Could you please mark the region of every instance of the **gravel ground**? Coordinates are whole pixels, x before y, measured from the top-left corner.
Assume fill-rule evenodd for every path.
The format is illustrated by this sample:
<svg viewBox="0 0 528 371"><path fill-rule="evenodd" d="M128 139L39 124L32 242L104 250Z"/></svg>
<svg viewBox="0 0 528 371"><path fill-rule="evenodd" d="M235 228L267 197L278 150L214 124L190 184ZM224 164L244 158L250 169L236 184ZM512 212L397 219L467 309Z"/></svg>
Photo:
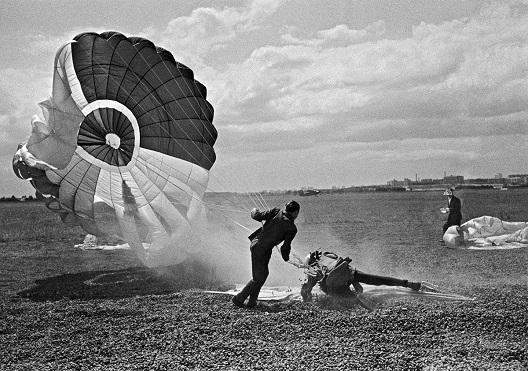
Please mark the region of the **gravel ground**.
<svg viewBox="0 0 528 371"><path fill-rule="evenodd" d="M399 275L405 268L406 276L427 279L451 292L478 298L469 302L454 302L401 298L385 301L377 311L370 313L359 307L345 308L325 299L312 303L265 304L251 310L234 308L229 296L206 294L202 289L226 289L213 280L214 272L199 264L184 269L177 267L153 271L139 266L136 258L127 251L81 251L71 247L73 241L82 241L83 234L80 229L66 228L41 206L11 206L2 210L0 241L0 370L255 370L349 370L528 370L528 284L526 266L527 251L485 252L477 254L465 251L436 250L417 247L387 249L381 251L389 269L383 273ZM39 221L38 228L26 229L28 216Z"/></svg>
<svg viewBox="0 0 528 371"><path fill-rule="evenodd" d="M1 370L109 370L262 369L299 370L372 369L411 369L440 370L448 369L521 370L528 368L527 330L528 320L526 309L528 290L526 286L513 286L508 288L479 290L463 293L478 296L475 302L449 302L400 299L387 303L371 314L359 308L340 309L323 301L313 303L263 304L253 310L233 308L227 296L208 294L195 290L187 290L177 293L87 300L67 298L43 301L17 297L5 297L1 303L0 332ZM115 287L117 297L121 291Z"/></svg>

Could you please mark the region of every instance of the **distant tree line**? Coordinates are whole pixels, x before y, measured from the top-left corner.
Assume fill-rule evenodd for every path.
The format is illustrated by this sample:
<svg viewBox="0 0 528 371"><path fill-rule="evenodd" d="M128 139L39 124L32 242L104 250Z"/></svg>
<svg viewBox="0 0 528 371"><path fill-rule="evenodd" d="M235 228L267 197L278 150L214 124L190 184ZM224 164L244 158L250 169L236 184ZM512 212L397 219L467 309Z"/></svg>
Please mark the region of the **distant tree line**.
<svg viewBox="0 0 528 371"><path fill-rule="evenodd" d="M0 202L41 202L45 201L45 197L39 192L37 191L33 197L33 195L17 197L13 195L9 197L4 196L0 198Z"/></svg>

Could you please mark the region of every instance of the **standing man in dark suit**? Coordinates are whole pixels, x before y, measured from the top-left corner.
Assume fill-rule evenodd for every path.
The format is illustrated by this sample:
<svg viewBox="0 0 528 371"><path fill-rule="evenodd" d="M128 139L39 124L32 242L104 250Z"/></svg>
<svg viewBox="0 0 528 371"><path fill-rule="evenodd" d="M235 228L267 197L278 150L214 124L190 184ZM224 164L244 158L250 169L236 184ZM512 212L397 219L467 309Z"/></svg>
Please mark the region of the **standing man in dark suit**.
<svg viewBox="0 0 528 371"><path fill-rule="evenodd" d="M443 226L443 233L445 233L447 229L451 226L455 225L460 226L462 217L461 210L461 203L460 199L454 196L454 188L449 188L444 191L443 195L448 197L448 207L440 209L444 213L448 213L448 217L447 221Z"/></svg>
<svg viewBox="0 0 528 371"><path fill-rule="evenodd" d="M261 211L255 208L251 212L251 217L255 220L263 222L263 226L254 232L248 237L251 242L250 246L252 270L252 278L242 290L242 291L232 298L233 304L238 307L244 307L244 302L248 296L250 296L246 307L251 308L255 307L260 290L267 278L269 273L268 265L272 254L273 248L281 242L284 241L280 249L283 260L288 262L291 248L291 243L297 233L297 229L294 222L298 215L300 210L300 205L295 201L290 201L285 207L284 211L278 208L274 208L266 211Z"/></svg>

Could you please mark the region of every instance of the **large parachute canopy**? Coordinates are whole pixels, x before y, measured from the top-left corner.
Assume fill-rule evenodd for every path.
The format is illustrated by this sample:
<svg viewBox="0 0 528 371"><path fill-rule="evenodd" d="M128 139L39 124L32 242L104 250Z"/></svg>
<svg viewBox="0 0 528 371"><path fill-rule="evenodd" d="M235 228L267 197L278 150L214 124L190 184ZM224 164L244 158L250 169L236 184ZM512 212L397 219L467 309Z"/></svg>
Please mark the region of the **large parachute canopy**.
<svg viewBox="0 0 528 371"><path fill-rule="evenodd" d="M175 249L203 212L201 200L207 186L210 169L216 160L213 148L218 133L212 124L213 108L206 98L206 87L194 79L193 71L175 60L171 53L142 38L125 36L117 32L81 33L56 52L52 94L49 99L39 104L43 112L43 118L33 116L31 137L20 145L13 160L13 167L17 176L28 180L39 192L53 200L63 220L78 222L87 232L96 235L107 235L111 220L115 220L119 235L140 254L156 250Z"/></svg>

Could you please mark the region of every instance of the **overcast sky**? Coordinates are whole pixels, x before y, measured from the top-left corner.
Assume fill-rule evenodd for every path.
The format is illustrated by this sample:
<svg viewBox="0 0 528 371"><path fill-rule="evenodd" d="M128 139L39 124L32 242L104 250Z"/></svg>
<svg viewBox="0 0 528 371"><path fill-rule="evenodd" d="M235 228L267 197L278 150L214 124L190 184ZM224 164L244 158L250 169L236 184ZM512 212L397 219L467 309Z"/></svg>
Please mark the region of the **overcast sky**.
<svg viewBox="0 0 528 371"><path fill-rule="evenodd" d="M189 1L158 0L142 1L20 1L2 0L0 11L0 139L0 195L33 194L32 188L14 176L10 161L17 145L29 135L31 115L40 113L36 104L50 95L54 52L79 32L115 30L130 36L142 36L171 51L176 58L194 70L196 78L208 87L208 99L215 108L214 124L218 130L217 161L212 169L211 190L254 190L299 188L303 186L323 187L384 183L391 178L440 178L444 172L474 177L528 172L528 1L376 1L338 0L329 2L317 0Z"/></svg>

